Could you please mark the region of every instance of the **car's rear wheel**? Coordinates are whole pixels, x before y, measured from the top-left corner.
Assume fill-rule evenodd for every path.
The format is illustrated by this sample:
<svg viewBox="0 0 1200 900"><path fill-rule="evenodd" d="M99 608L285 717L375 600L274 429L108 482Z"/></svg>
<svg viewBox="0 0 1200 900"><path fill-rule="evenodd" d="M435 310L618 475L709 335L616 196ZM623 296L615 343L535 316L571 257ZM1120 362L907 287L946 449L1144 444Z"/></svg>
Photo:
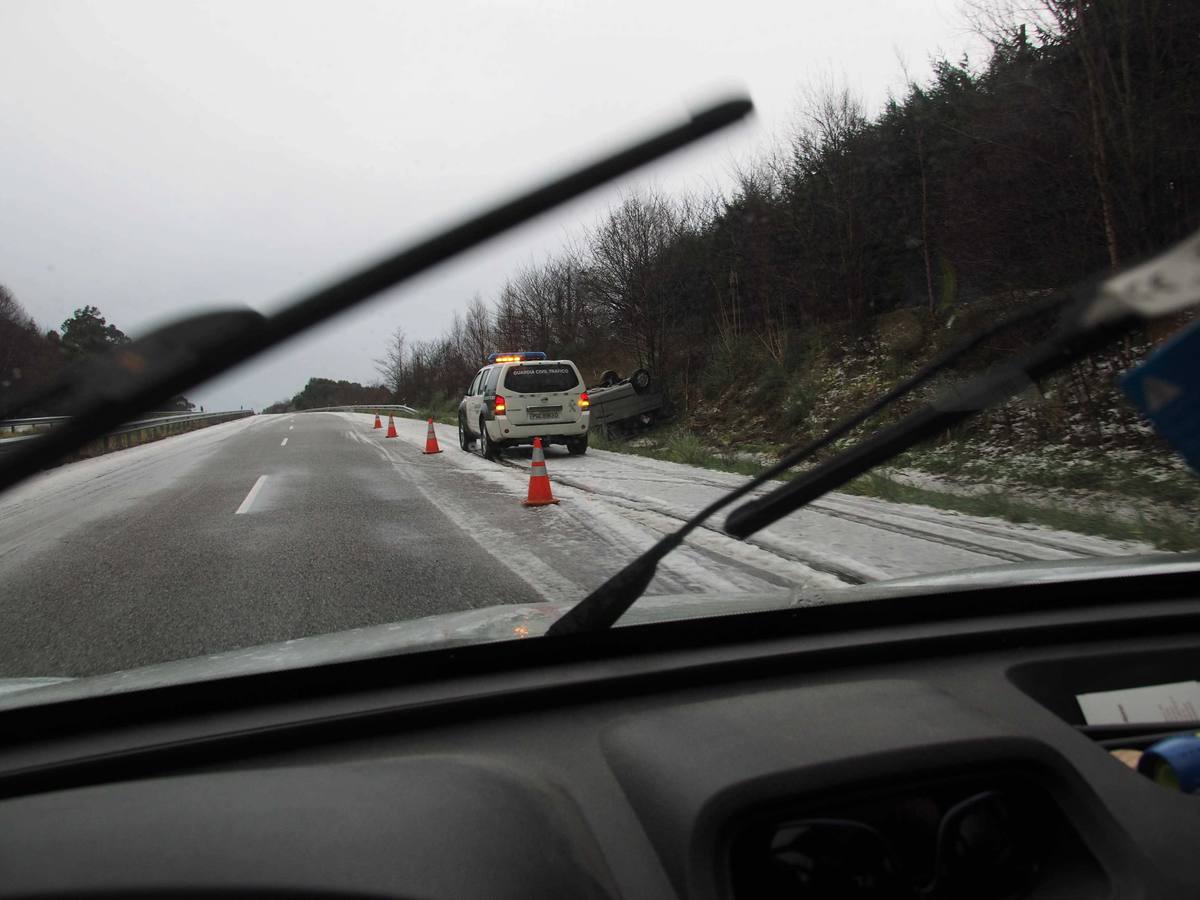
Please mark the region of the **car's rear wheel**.
<svg viewBox="0 0 1200 900"><path fill-rule="evenodd" d="M458 427L460 448L464 451L470 451L474 444L474 440L467 428L465 417L461 413L458 418Z"/></svg>
<svg viewBox="0 0 1200 900"><path fill-rule="evenodd" d="M651 381L651 374L645 369L639 368L633 372L629 379L636 393L640 394L645 392L650 387Z"/></svg>
<svg viewBox="0 0 1200 900"><path fill-rule="evenodd" d="M580 438L573 438L566 441L567 450L570 455L582 455L586 453L588 448L588 438L586 435Z"/></svg>
<svg viewBox="0 0 1200 900"><path fill-rule="evenodd" d="M499 449L489 437L484 419L481 417L479 421L480 443L480 450L481 454L485 459L494 460L499 456Z"/></svg>

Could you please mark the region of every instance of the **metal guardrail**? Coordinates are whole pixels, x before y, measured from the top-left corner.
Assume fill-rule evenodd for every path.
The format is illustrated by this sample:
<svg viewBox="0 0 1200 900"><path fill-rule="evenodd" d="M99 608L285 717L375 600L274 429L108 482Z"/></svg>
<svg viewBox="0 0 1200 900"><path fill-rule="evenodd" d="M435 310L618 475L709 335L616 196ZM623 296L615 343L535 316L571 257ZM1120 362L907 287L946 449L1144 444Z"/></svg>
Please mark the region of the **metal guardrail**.
<svg viewBox="0 0 1200 900"><path fill-rule="evenodd" d="M254 414L253 410L232 411L197 413L166 414L157 417L134 420L109 433L115 435L165 425L198 422L215 418L223 421L246 417Z"/></svg>
<svg viewBox="0 0 1200 900"><path fill-rule="evenodd" d="M293 411L294 413L313 412L331 411L338 412L355 412L359 411L366 412L378 410L397 410L417 414L419 411L403 404L377 404L375 405L362 405L340 406L306 409Z"/></svg>
<svg viewBox="0 0 1200 900"><path fill-rule="evenodd" d="M7 429L9 433L15 433L18 428L30 428L36 431L40 426L53 427L68 421L69 416L43 416L0 420L0 431ZM145 422L149 422L169 419L213 415L221 415L225 413L197 413L189 411L149 412L145 418L131 421L129 425Z"/></svg>
<svg viewBox="0 0 1200 900"><path fill-rule="evenodd" d="M253 415L253 410L195 413L165 413L152 418L145 418L131 421L98 439L96 444L103 446L101 452L131 446L135 443L130 437L141 432L149 432L150 440L192 430L196 427L204 427L200 423L213 424ZM0 421L0 430L14 425L42 423L52 427L67 421L69 417L60 416L5 420ZM0 439L0 454L30 440L36 440L43 432Z"/></svg>
<svg viewBox="0 0 1200 900"><path fill-rule="evenodd" d="M0 429L6 429L11 433L15 433L19 427L23 429L27 428L36 430L40 426L52 427L68 420L67 416L48 416L43 417L18 418L0 421Z"/></svg>

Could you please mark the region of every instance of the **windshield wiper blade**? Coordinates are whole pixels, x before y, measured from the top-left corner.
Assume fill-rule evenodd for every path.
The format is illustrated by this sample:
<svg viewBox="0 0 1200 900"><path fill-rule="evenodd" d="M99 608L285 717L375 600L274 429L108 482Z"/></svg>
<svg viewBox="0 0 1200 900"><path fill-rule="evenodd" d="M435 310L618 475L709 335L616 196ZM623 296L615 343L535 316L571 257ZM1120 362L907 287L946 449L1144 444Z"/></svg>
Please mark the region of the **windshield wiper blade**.
<svg viewBox="0 0 1200 900"><path fill-rule="evenodd" d="M962 339L915 374L897 384L867 406L841 420L818 439L788 451L777 462L704 508L673 533L667 535L596 589L552 625L547 634L558 635L603 629L612 625L642 594L652 578L661 559L682 543L683 539L708 518L768 481L806 460L851 432L934 377L992 337L1018 324L1057 312L1074 298L1069 296L1052 298L1032 305L979 332Z"/></svg>
<svg viewBox="0 0 1200 900"><path fill-rule="evenodd" d="M884 429L761 498L734 509L725 520L725 532L742 540L772 523L920 443L945 433L959 423L983 410L1003 402L1057 371L1124 334L1141 319L1129 319L1077 335L1068 340L1054 339L1045 342L1015 366L1002 366L975 380L945 392L931 404L918 410L899 422Z"/></svg>
<svg viewBox="0 0 1200 900"><path fill-rule="evenodd" d="M0 419L50 401L71 420L66 424L6 455L0 465L0 491L52 465L133 416L333 316L346 311L436 265L588 191L742 119L754 110L749 98L737 97L701 109L687 120L498 205L312 293L268 318L249 310L207 314L180 321L69 372L53 384L0 409Z"/></svg>
<svg viewBox="0 0 1200 900"><path fill-rule="evenodd" d="M980 377L947 390L927 406L761 498L733 510L725 521L725 532L741 540L921 442L943 434L965 419L1004 401L1155 318L1175 313L1200 301L1200 231L1177 246L1142 265L1107 280L1066 309L1055 333L1014 362L996 366Z"/></svg>
<svg viewBox="0 0 1200 900"><path fill-rule="evenodd" d="M1034 305L963 341L857 413L841 421L822 437L785 455L779 461L738 488L717 499L618 572L561 617L546 632L548 636L584 633L610 627L639 598L651 581L660 560L706 519L776 476L806 460L924 384L992 336L1019 323L1057 311L1062 317L1053 336L1014 363L993 368L985 375L944 393L939 400L841 453L816 469L733 511L726 520L725 532L742 539L920 442L936 436L971 415L1005 399L1147 321L1169 315L1200 302L1200 231L1170 250L1141 265L1099 283L1092 281L1065 295Z"/></svg>
<svg viewBox="0 0 1200 900"><path fill-rule="evenodd" d="M83 361L34 397L19 401L0 413L0 418L10 418L13 409L34 409L49 403L69 417L60 425L5 455L0 466L0 491L22 481L147 411L164 405L194 385L244 358L245 349L261 338L267 319L251 309L207 313L176 322L109 352Z"/></svg>

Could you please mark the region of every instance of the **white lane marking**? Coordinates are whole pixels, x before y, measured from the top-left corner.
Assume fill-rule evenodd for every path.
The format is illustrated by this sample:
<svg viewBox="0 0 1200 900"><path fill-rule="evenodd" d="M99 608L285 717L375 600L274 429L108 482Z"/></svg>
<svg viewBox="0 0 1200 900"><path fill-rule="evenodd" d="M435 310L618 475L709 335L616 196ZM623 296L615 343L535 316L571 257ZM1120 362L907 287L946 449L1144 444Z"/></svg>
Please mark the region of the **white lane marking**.
<svg viewBox="0 0 1200 900"><path fill-rule="evenodd" d="M245 498L242 503L234 514L244 514L248 512L267 478L267 475L261 475L256 481Z"/></svg>
<svg viewBox="0 0 1200 900"><path fill-rule="evenodd" d="M282 441L280 446L286 446L287 442L288 442L288 438L285 437Z"/></svg>
<svg viewBox="0 0 1200 900"><path fill-rule="evenodd" d="M287 430L294 430L294 425L289 425L289 429Z"/></svg>

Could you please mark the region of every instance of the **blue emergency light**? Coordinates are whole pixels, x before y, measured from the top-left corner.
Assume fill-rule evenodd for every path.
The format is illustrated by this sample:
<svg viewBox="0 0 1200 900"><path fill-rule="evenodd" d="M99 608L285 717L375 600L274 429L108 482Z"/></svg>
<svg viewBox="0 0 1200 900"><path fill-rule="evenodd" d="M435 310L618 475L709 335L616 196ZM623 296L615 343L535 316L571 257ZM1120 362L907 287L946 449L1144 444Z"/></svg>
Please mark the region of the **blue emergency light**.
<svg viewBox="0 0 1200 900"><path fill-rule="evenodd" d="M488 357L487 364L510 362L520 362L534 360L547 360L547 353L540 351L517 351L519 352L499 353L494 353Z"/></svg>

